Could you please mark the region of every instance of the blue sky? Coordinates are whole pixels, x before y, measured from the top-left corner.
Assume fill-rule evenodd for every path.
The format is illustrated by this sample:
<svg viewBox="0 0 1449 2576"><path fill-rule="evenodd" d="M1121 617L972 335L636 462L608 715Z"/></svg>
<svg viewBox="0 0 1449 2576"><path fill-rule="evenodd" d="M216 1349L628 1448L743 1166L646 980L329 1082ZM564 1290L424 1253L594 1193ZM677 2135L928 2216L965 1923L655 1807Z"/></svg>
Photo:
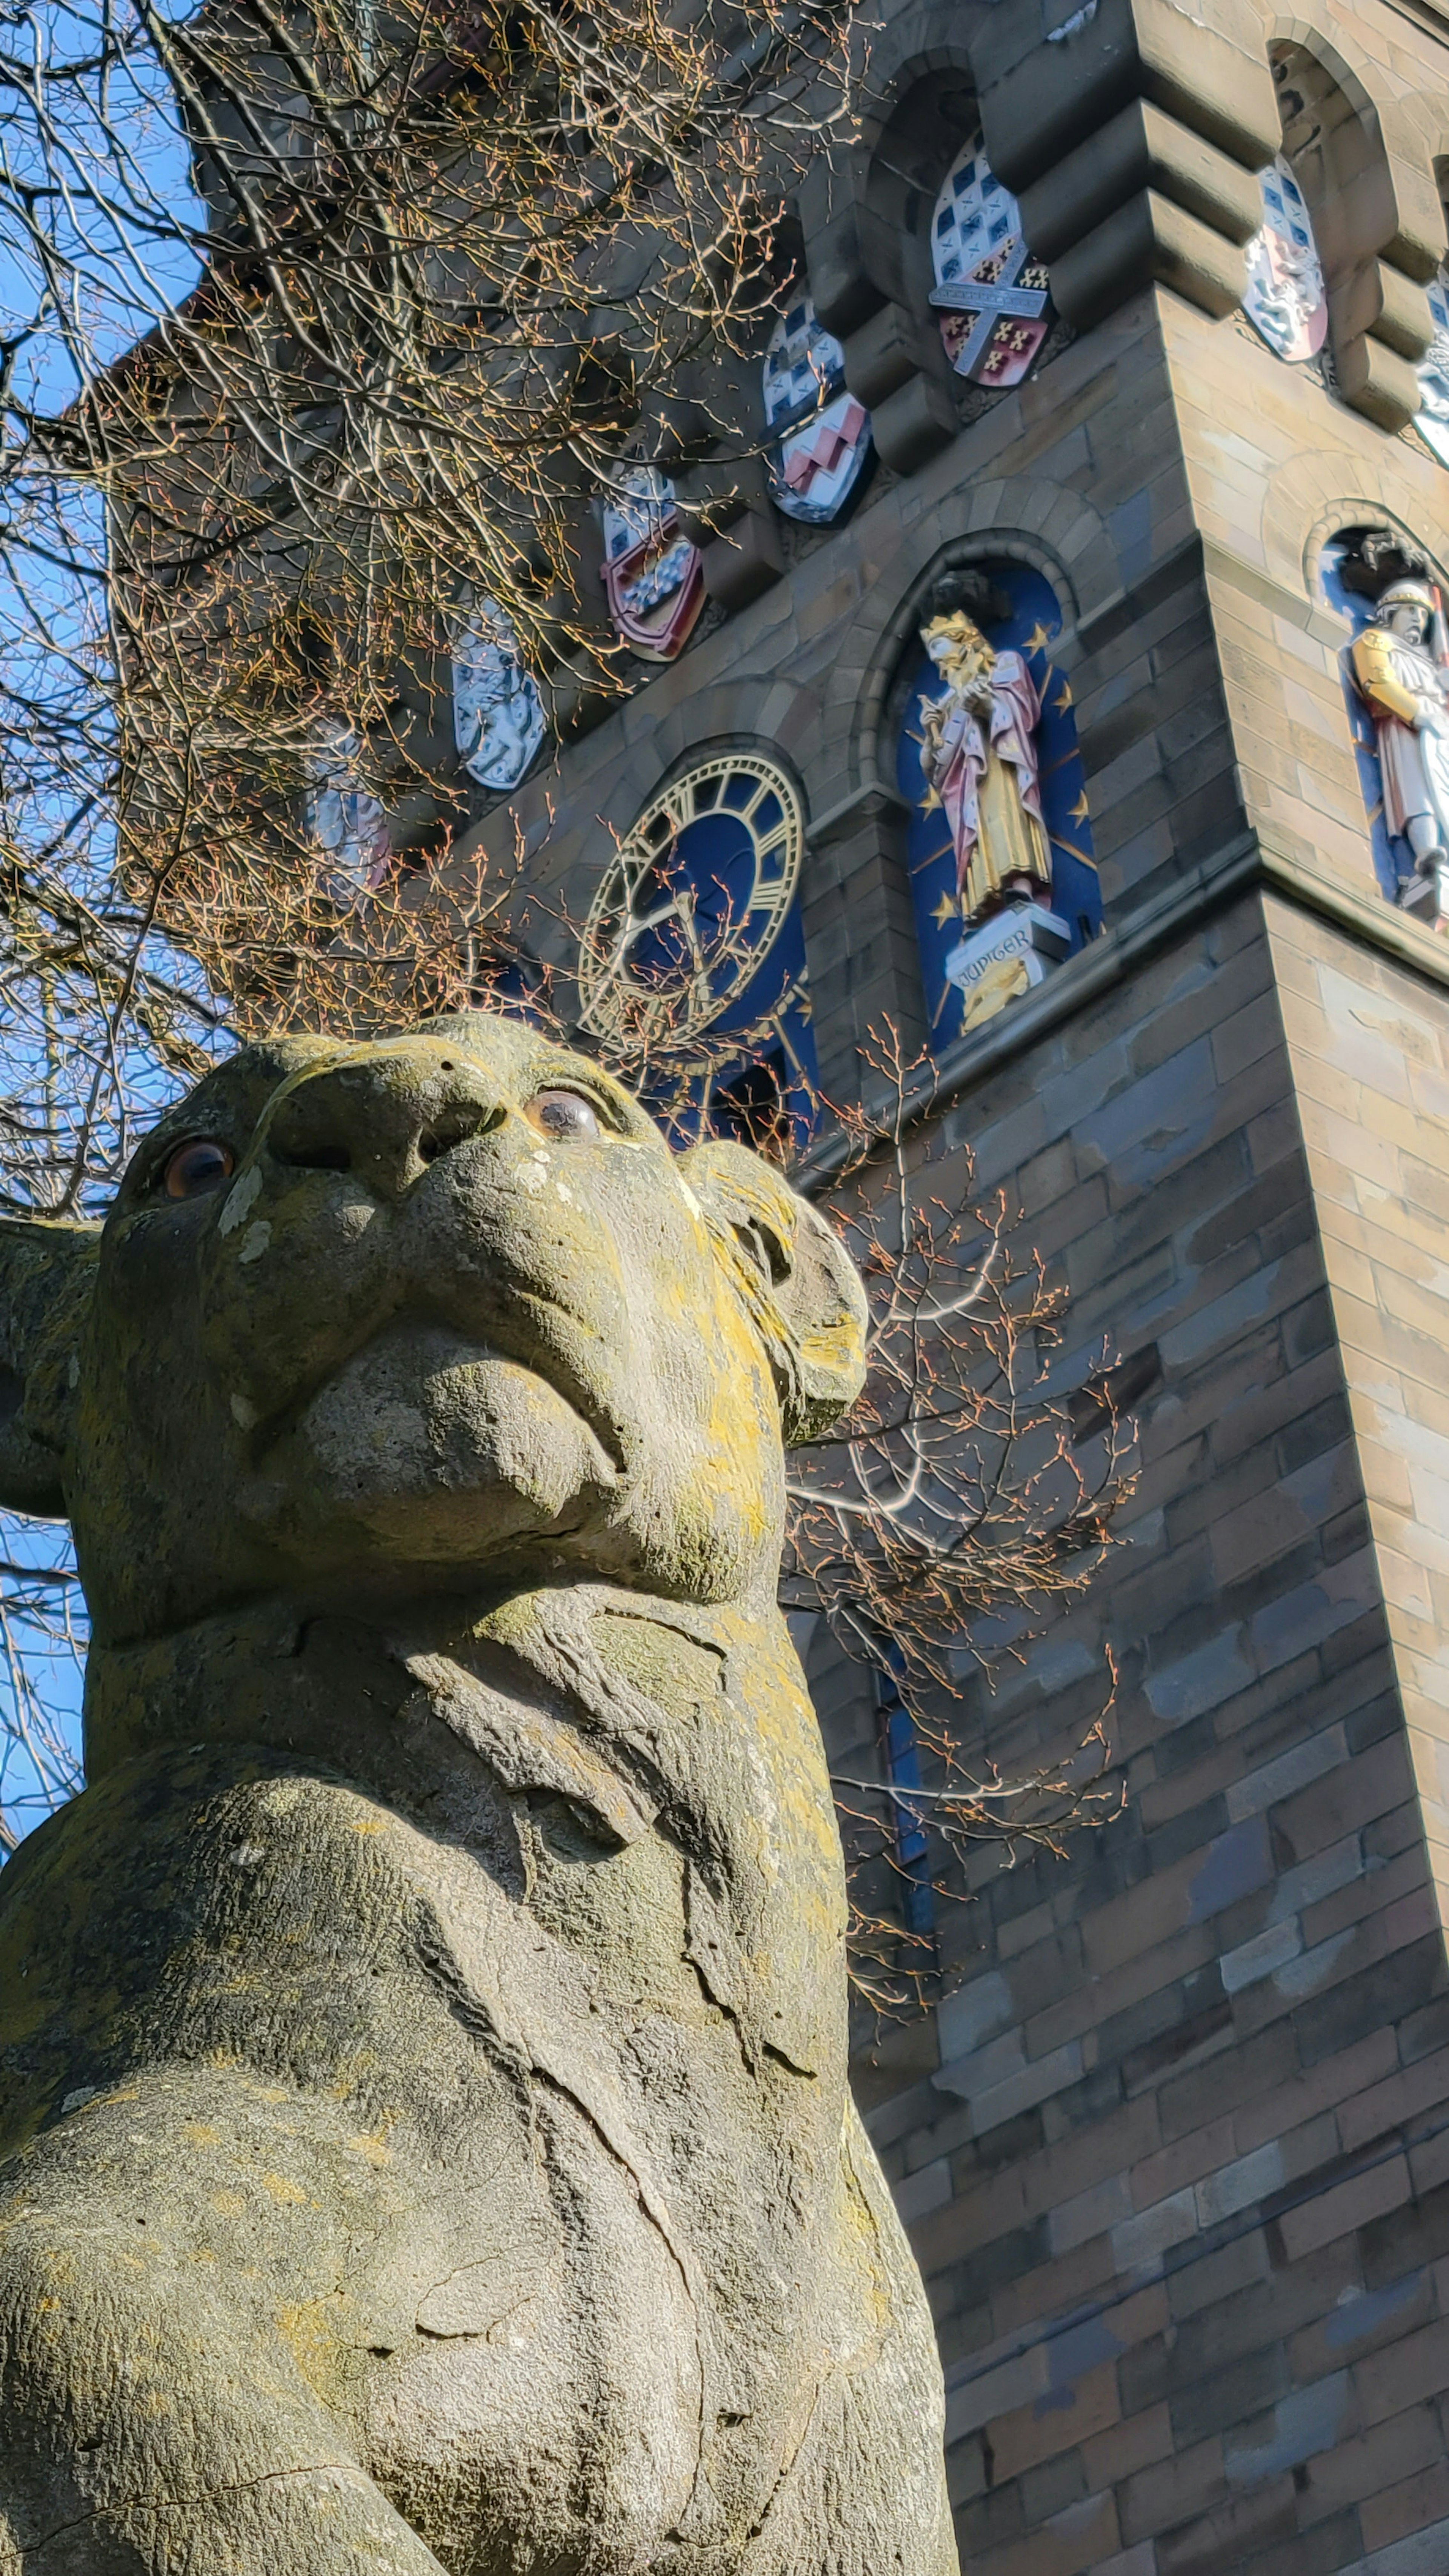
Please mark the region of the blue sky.
<svg viewBox="0 0 1449 2576"><path fill-rule="evenodd" d="M22 9L11 2L0 11L0 339L17 346L13 401L53 418L66 410L86 380L147 331L196 281L203 212L191 189L188 156L165 78L143 39L107 77L69 89L50 72L95 54L102 27L125 39L142 33L133 10L53 5ZM0 550L0 660L7 700L7 822L23 848L34 852L55 836L85 795L88 758L99 782L104 769L105 713L99 706L67 777L44 763L27 773L20 694L54 708L68 692L73 708L87 704L102 623L103 519L94 495L49 477L17 452L19 428L11 412ZM0 1610L0 1814L8 1837L25 1833L78 1777L80 1670L67 1616L80 1620L79 1596L52 1587L35 1594L8 1577ZM6 990L0 1009L0 1097L43 1093L47 1047L79 1103L89 1091L95 1067L68 1048L64 995L43 1010ZM70 1561L65 1529L0 1514L0 1554L12 1565L46 1568ZM103 805L73 831L57 861L84 889L103 882L112 847ZM159 1105L169 1079L129 1045L115 1068L117 1083L138 1104ZM2 1175L11 1205L27 1200L23 1152Z"/></svg>

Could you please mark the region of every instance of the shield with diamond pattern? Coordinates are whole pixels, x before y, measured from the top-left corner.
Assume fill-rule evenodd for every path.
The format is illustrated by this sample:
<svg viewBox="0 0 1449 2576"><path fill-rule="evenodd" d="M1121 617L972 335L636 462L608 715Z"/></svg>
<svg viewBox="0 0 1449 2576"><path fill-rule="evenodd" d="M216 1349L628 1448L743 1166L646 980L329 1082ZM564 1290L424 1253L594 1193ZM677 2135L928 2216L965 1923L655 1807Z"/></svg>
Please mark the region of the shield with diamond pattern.
<svg viewBox="0 0 1449 2576"><path fill-rule="evenodd" d="M1052 320L1046 267L1027 252L1017 202L991 171L979 130L960 152L940 190L933 220L932 247L935 284L928 301L939 312L944 345L955 372L983 386L1008 388L1026 376L1047 335Z"/></svg>
<svg viewBox="0 0 1449 2576"><path fill-rule="evenodd" d="M773 441L769 452L772 495L781 513L806 523L825 524L837 519L857 490L869 464L872 448L869 414L845 386L841 344L821 326L808 291L795 296L776 325L763 364L764 415Z"/></svg>
<svg viewBox="0 0 1449 2576"><path fill-rule="evenodd" d="M603 577L614 625L631 649L646 659L669 662L680 653L699 615L704 595L700 552L678 525L673 484L653 466L628 466L621 471L603 511L605 550Z"/></svg>

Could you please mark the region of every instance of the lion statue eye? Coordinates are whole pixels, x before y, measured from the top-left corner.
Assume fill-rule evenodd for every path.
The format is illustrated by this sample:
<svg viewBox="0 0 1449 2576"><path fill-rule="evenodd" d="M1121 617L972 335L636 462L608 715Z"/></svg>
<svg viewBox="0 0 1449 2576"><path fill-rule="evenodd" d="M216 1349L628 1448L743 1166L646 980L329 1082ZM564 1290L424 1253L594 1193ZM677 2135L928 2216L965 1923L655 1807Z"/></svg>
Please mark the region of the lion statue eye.
<svg viewBox="0 0 1449 2576"><path fill-rule="evenodd" d="M600 1135L599 1119L592 1103L580 1093L564 1088L547 1088L537 1093L527 1106L525 1114L532 1124L549 1137L561 1140L591 1139Z"/></svg>
<svg viewBox="0 0 1449 2576"><path fill-rule="evenodd" d="M161 1176L167 1195L174 1200L187 1200L214 1190L228 1180L235 1168L235 1156L231 1148L219 1140L208 1138L189 1138L175 1147L165 1162Z"/></svg>

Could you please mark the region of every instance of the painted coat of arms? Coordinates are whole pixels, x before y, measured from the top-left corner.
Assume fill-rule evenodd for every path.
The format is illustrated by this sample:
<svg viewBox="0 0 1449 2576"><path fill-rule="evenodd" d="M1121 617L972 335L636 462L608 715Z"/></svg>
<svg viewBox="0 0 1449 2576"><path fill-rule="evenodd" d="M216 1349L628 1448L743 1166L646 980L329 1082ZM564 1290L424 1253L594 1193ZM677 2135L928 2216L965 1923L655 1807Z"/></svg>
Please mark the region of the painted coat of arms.
<svg viewBox="0 0 1449 2576"><path fill-rule="evenodd" d="M1432 345L1417 371L1422 401L1414 425L1439 461L1449 465L1449 269L1442 265L1426 291L1435 330Z"/></svg>
<svg viewBox="0 0 1449 2576"><path fill-rule="evenodd" d="M939 193L933 220L932 245L935 285L928 301L940 313L943 343L954 370L972 382L1004 389L1022 381L1039 351L1052 322L1046 267L1032 258L1023 239L1018 204L991 171L979 130L958 156Z"/></svg>
<svg viewBox="0 0 1449 2576"><path fill-rule="evenodd" d="M360 747L353 731L340 726L331 729L313 752L309 765L306 828L322 859L326 889L344 907L377 890L387 875L392 854L385 810L377 797L364 785L359 774Z"/></svg>
<svg viewBox="0 0 1449 2576"><path fill-rule="evenodd" d="M485 789L506 790L519 784L542 743L546 727L538 687L519 659L516 629L496 601L486 598L473 605L453 650L454 738L466 772Z"/></svg>
<svg viewBox="0 0 1449 2576"><path fill-rule="evenodd" d="M1265 224L1245 248L1247 282L1243 310L1274 354L1287 363L1300 363L1315 356L1322 347L1327 327L1326 287L1306 204L1286 159L1281 155L1259 174Z"/></svg>
<svg viewBox="0 0 1449 2576"><path fill-rule="evenodd" d="M625 643L642 657L663 662L678 656L698 617L704 598L701 553L679 528L672 482L654 467L637 465L624 467L611 488L603 510L604 554L603 578L615 627Z"/></svg>
<svg viewBox="0 0 1449 2576"><path fill-rule="evenodd" d="M763 365L764 416L771 435L770 468L773 499L783 514L807 523L824 524L836 519L856 490L869 463L872 447L869 414L845 386L841 345L820 323L808 292L802 292L776 324Z"/></svg>

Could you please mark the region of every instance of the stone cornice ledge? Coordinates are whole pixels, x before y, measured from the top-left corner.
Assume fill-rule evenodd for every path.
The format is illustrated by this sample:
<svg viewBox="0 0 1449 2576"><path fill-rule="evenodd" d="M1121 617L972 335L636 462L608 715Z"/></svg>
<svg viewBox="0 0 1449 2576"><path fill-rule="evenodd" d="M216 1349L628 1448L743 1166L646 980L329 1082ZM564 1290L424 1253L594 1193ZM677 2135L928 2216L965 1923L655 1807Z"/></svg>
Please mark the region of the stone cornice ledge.
<svg viewBox="0 0 1449 2576"><path fill-rule="evenodd" d="M1326 919L1410 972L1449 990L1449 943L1376 897L1362 893L1246 831L1174 886L1154 897L981 1028L962 1037L932 1066L923 1066L906 1088L904 1107L907 1129L936 1114L1122 980L1135 967L1174 943L1200 921L1257 887ZM853 1141L837 1129L823 1137L803 1158L791 1177L807 1194L829 1185L854 1157ZM896 1117L896 1095L879 1083L864 1094L862 1110L871 1129L884 1141Z"/></svg>
<svg viewBox="0 0 1449 2576"><path fill-rule="evenodd" d="M807 824L804 837L809 848L823 847L871 822L877 822L894 813L909 816L913 810L907 799L885 781L872 778L865 781L839 802Z"/></svg>

